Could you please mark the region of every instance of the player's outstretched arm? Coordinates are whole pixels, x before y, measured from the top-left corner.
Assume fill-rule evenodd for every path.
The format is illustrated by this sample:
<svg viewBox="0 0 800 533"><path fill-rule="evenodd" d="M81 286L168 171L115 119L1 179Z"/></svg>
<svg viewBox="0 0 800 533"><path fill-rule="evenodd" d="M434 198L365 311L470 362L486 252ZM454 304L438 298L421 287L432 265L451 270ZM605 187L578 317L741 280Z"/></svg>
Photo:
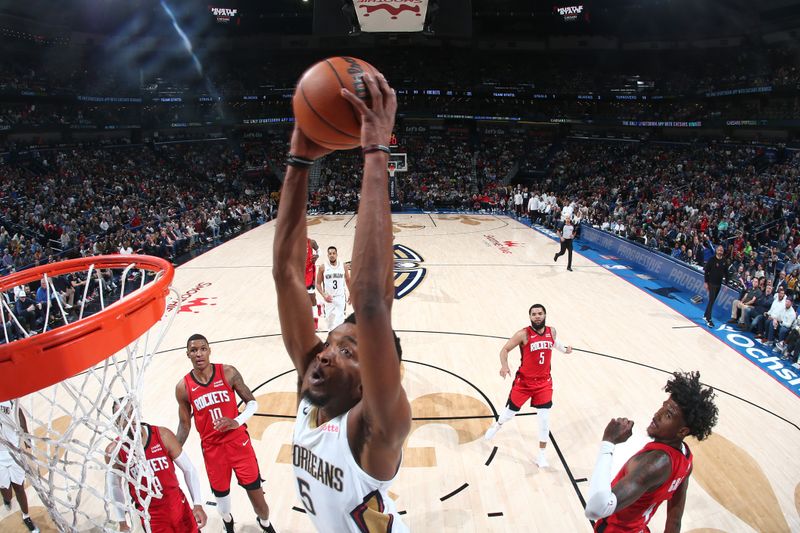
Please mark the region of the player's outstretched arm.
<svg viewBox="0 0 800 533"><path fill-rule="evenodd" d="M176 386L176 397L179 407L179 424L176 433L176 437L179 444L183 446L185 443L191 430L192 419L191 406L185 384L185 380L181 379Z"/></svg>
<svg viewBox="0 0 800 533"><path fill-rule="evenodd" d="M667 508L667 515L664 533L679 533L681 529L682 518L684 510L690 476L687 476L676 491L672 498L668 501Z"/></svg>
<svg viewBox="0 0 800 533"><path fill-rule="evenodd" d="M527 337L527 333L525 329L521 329L512 336L504 345L501 349L499 355L501 365L500 372L500 376L504 378L510 375L510 369L508 365L508 356L509 352L525 343Z"/></svg>
<svg viewBox="0 0 800 533"><path fill-rule="evenodd" d="M362 418L369 426L370 433L369 448L362 458L362 467L369 473L382 479L389 479L395 473L404 440L410 430L411 418L410 406L401 384L400 364L395 344L391 321L391 311L394 295L392 240L392 225L388 193L387 154L374 146L387 146L393 128L397 103L395 93L384 79L365 74L363 78L371 96L370 107L351 93L343 90L345 96L362 118L361 143L370 151L365 154L364 172L352 261L351 296L357 321L359 364L361 368L362 398L360 406Z"/></svg>
<svg viewBox="0 0 800 533"><path fill-rule="evenodd" d="M162 427L153 427L150 429L158 431L168 454L172 459L177 467L182 471L192 502L193 509L192 511L198 526L201 529L206 525L207 517L202 505L203 500L201 487L198 473L188 456L183 450L176 437L169 429Z"/></svg>
<svg viewBox="0 0 800 533"><path fill-rule="evenodd" d="M298 390L308 365L322 344L315 333L313 318L309 308L309 299L305 284L305 264L307 240L306 213L309 168L303 168L287 165L279 205L273 249L273 277L275 281L282 337L286 348L298 372ZM291 141L290 154L305 160L315 160L330 152L309 140L296 126Z"/></svg>
<svg viewBox="0 0 800 533"><path fill-rule="evenodd" d="M611 488L612 477L611 466L614 446L627 440L632 434L633 421L623 418L618 418L610 421L604 433L603 440L590 483L590 487L585 510L586 517L593 520L606 517L629 506L635 502L646 492L658 487L667 480L671 472L671 463L668 455L661 451L649 451L632 457L626 464L627 473Z"/></svg>

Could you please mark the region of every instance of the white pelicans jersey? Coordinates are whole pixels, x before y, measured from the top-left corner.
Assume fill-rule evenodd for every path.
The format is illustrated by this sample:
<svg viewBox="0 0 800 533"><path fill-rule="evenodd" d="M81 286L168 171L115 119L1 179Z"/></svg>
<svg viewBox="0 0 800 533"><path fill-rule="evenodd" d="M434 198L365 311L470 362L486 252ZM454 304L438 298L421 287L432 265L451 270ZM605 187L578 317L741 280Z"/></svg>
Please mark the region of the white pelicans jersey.
<svg viewBox="0 0 800 533"><path fill-rule="evenodd" d="M298 496L317 531L325 533L404 533L409 531L398 515L395 503L388 495L388 490L394 480L382 481L376 480L363 471L353 457L347 438L347 422L349 411L320 426L316 426L317 408L304 398L299 404L293 437L292 458Z"/></svg>

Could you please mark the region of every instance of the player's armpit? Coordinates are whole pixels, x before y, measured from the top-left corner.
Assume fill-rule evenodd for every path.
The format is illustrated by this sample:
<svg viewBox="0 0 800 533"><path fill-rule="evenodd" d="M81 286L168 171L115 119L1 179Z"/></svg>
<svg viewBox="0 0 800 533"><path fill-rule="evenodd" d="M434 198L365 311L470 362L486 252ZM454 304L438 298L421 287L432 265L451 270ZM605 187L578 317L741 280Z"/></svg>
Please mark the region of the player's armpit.
<svg viewBox="0 0 800 533"><path fill-rule="evenodd" d="M624 509L638 500L644 493L655 489L667 480L671 472L671 463L669 457L665 452L653 450L635 456L629 460L627 466L628 470L626 475L617 482L612 489L617 498L617 511Z"/></svg>

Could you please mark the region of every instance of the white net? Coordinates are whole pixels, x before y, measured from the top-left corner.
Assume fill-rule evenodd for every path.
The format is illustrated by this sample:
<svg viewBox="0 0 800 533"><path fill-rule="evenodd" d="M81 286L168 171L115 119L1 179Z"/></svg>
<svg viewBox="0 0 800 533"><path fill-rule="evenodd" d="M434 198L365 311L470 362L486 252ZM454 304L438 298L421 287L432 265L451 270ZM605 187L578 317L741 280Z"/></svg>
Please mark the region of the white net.
<svg viewBox="0 0 800 533"><path fill-rule="evenodd" d="M70 378L11 402L11 412L0 417L0 447L7 446L13 459L22 467L58 531L115 531L121 518L136 529L140 527L151 498L161 496L154 475L145 462L141 431L142 414L140 408L145 371L176 314L176 305L158 323L123 349L93 367ZM98 270L92 265L86 270L53 277L45 275L39 280L37 294L27 294L28 287L20 286L3 291L0 312L3 328L0 344L14 342L96 314L144 289L163 275L131 265ZM115 499L107 487L113 479L120 488ZM141 496L133 498L131 488ZM121 462L120 450L127 459Z"/></svg>

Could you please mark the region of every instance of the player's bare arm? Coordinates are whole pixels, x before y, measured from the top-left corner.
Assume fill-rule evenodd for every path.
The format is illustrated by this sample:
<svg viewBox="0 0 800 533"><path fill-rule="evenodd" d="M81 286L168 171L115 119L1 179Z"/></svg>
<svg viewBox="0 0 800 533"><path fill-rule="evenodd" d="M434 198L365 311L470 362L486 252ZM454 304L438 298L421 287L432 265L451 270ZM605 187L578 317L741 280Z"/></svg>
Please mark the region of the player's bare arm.
<svg viewBox="0 0 800 533"><path fill-rule="evenodd" d="M557 332L555 328L551 326L550 328L554 343L555 348L563 353L568 354L572 353L572 345L565 345L557 339Z"/></svg>
<svg viewBox="0 0 800 533"><path fill-rule="evenodd" d="M504 345L501 349L499 354L501 366L500 371L500 376L504 378L511 374L508 364L508 353L514 349L524 345L527 335L526 329L521 329L512 336Z"/></svg>
<svg viewBox="0 0 800 533"><path fill-rule="evenodd" d="M273 277L275 281L279 316L283 341L289 355L298 373L298 393L309 363L321 349L322 344L315 331L313 318L308 308L309 297L306 289L304 268L307 248L306 207L309 169L288 165L284 179L277 219L273 250ZM310 140L296 127L292 135L290 151L293 155L313 161L331 152ZM312 248L317 243L312 240Z"/></svg>
<svg viewBox="0 0 800 533"><path fill-rule="evenodd" d="M365 155L364 175L358 213L359 223L355 232L351 296L357 320L359 364L361 368L362 399L353 410L355 435L368 435L357 458L362 469L373 477L383 480L391 479L396 473L400 460L404 441L410 430L411 422L411 408L401 383L400 365L395 345L391 322L391 310L394 298L392 243L392 226L388 194L387 154L381 151L374 151ZM388 144L394 123L397 104L395 93L381 75L378 79L366 73L363 78L371 96L371 108L347 90L342 93L362 117L361 141L363 146ZM349 425L348 435L354 434Z"/></svg>
<svg viewBox="0 0 800 533"><path fill-rule="evenodd" d="M238 416L234 419L224 417L220 417L214 420L214 429L223 432L233 430L244 424L255 412L257 408L257 403L252 392L246 384L238 370L234 367L229 365L223 365L223 370L226 380L238 396L246 403L245 410Z"/></svg>
<svg viewBox="0 0 800 533"><path fill-rule="evenodd" d="M351 305L351 262L346 262L344 265L345 279L345 283L347 291L347 296L346 303Z"/></svg>
<svg viewBox="0 0 800 533"><path fill-rule="evenodd" d="M668 479L671 471L671 463L669 457L665 452L654 450L633 456L626 464L627 472L612 488L610 467L613 446L628 440L632 434L633 422L625 418L617 418L611 420L604 431L600 454L591 478L585 513L588 518L597 519L606 517L631 505L645 493L657 488ZM606 450L606 445L612 449Z"/></svg>
<svg viewBox="0 0 800 533"><path fill-rule="evenodd" d="M179 424L176 433L177 442L182 446L184 445L191 430L192 419L191 406L185 384L185 380L178 381L176 388L176 397L179 408Z"/></svg>
<svg viewBox="0 0 800 533"><path fill-rule="evenodd" d="M329 303L333 301L333 298L325 292L324 285L324 276L325 266L323 262L318 268L316 284L316 288L318 293L322 296L325 301Z"/></svg>
<svg viewBox="0 0 800 533"><path fill-rule="evenodd" d="M168 454L175 464L183 473L186 484L189 490L193 505L192 512L199 528L202 529L205 525L207 521L207 517L202 505L202 493L200 487L199 475L186 454L184 454L183 450L175 435L169 429L162 427L152 426L151 430L159 432L163 444Z"/></svg>
<svg viewBox="0 0 800 533"><path fill-rule="evenodd" d="M617 499L616 511L622 510L635 502L645 493L656 489L669 478L671 471L671 464L668 454L662 451L652 450L633 457L629 461L627 474L616 483L612 489Z"/></svg>
<svg viewBox="0 0 800 533"><path fill-rule="evenodd" d="M664 533L679 533L681 529L682 517L683 515L690 476L687 476L681 484L667 504L667 515Z"/></svg>

